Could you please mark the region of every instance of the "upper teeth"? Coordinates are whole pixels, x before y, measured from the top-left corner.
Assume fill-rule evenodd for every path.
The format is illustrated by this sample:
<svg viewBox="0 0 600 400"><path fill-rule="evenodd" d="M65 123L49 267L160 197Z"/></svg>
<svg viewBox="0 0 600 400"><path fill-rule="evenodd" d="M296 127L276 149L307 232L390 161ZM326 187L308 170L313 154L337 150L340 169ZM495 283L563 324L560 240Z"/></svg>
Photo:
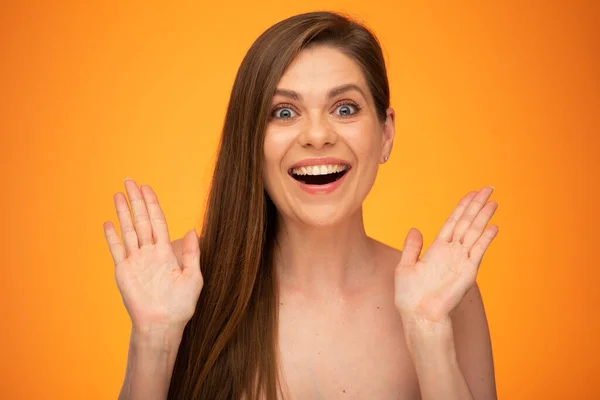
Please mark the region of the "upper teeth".
<svg viewBox="0 0 600 400"><path fill-rule="evenodd" d="M315 165L313 166L309 166L298 168L292 169L292 173L296 175L322 175L339 172L346 170L349 167L346 165Z"/></svg>

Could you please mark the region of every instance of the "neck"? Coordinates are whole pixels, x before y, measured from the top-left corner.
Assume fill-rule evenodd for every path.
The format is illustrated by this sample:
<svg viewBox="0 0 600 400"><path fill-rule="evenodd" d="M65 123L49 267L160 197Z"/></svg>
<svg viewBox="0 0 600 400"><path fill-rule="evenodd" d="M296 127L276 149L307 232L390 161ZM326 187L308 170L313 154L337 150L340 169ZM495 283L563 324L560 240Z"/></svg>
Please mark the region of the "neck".
<svg viewBox="0 0 600 400"><path fill-rule="evenodd" d="M341 293L359 286L372 272L376 263L373 262L373 242L366 234L364 227L361 208L355 214L336 225L321 227L309 226L297 221L286 219L279 214L279 222L274 266L277 270L278 278L282 285L306 291L326 293L334 292Z"/></svg>

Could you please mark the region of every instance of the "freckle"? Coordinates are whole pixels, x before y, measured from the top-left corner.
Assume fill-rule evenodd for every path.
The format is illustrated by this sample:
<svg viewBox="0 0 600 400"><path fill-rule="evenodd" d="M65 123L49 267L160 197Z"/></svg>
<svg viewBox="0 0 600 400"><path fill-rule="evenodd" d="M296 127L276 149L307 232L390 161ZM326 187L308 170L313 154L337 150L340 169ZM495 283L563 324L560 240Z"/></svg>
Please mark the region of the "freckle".
<svg viewBox="0 0 600 400"><path fill-rule="evenodd" d="M345 389L344 391L343 389L343 393L346 393Z"/></svg>
<svg viewBox="0 0 600 400"><path fill-rule="evenodd" d="M282 301L281 303L280 301L280 305L283 305Z"/></svg>
<svg viewBox="0 0 600 400"><path fill-rule="evenodd" d="M377 309L380 309L379 305L378 307L377 305Z"/></svg>

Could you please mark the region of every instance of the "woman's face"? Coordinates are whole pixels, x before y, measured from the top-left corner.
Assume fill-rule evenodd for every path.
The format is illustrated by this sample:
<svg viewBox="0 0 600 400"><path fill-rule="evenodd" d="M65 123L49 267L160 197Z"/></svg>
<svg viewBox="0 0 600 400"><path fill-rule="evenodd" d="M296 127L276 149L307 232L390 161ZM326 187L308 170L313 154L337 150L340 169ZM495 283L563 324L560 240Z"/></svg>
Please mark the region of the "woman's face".
<svg viewBox="0 0 600 400"><path fill-rule="evenodd" d="M359 65L340 51L330 47L318 46L303 50L284 73L277 87L265 133L264 152L264 178L267 192L283 218L290 218L309 225L322 226L336 224L359 208L373 185L379 165L390 152L394 135L394 111L388 108L385 124L378 121L372 97Z"/></svg>

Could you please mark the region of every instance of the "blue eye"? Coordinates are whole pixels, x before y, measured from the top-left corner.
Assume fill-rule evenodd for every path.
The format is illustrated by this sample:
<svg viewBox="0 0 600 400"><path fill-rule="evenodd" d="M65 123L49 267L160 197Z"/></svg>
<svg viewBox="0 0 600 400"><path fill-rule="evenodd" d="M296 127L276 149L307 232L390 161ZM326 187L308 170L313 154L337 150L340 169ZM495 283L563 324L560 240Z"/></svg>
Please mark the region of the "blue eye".
<svg viewBox="0 0 600 400"><path fill-rule="evenodd" d="M359 112L360 108L357 104L351 103L347 103L339 105L336 109L336 110L340 110L338 115L345 117L346 116L351 116Z"/></svg>
<svg viewBox="0 0 600 400"><path fill-rule="evenodd" d="M294 116L294 112L291 108L287 107L279 107L281 108L277 108L273 111L272 115L274 118L285 119L289 119L293 117Z"/></svg>
<svg viewBox="0 0 600 400"><path fill-rule="evenodd" d="M271 118L283 120L288 120L293 118L297 115L291 106L285 105L280 105L273 110L271 114ZM361 109L359 105L353 102L346 102L348 103L343 103L336 107L336 114L342 117L350 117L356 115Z"/></svg>

